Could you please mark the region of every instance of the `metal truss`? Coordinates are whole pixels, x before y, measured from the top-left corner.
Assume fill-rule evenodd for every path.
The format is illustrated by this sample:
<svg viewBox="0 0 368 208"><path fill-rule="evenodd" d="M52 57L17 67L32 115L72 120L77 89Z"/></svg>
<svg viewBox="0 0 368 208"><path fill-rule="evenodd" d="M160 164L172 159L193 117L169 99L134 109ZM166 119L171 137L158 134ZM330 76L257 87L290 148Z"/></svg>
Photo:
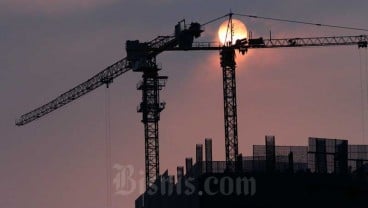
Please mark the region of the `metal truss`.
<svg viewBox="0 0 368 208"><path fill-rule="evenodd" d="M142 101L137 111L143 114L142 121L144 124L145 146L145 162L146 190L159 178L159 127L160 113L165 107L165 103L160 102L160 97L159 92L165 85L167 78L166 76L158 76L158 70L160 70L157 67L149 69L150 68L143 70L143 80L139 84L137 88L142 91Z"/></svg>
<svg viewBox="0 0 368 208"><path fill-rule="evenodd" d="M235 59L235 50L230 47L223 47L220 53L221 59L221 63L223 75L223 80L224 114L225 138L226 163L228 171L235 170L235 163L238 153L238 141L237 118L237 113L236 90L236 79L235 70L236 66Z"/></svg>

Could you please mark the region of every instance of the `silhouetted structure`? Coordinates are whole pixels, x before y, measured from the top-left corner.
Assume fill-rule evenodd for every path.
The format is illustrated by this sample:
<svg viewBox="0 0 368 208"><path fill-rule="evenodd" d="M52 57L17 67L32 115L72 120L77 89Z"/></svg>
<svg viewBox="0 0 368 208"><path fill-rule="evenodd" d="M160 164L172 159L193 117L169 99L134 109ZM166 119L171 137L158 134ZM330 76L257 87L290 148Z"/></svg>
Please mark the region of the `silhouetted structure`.
<svg viewBox="0 0 368 208"><path fill-rule="evenodd" d="M212 140L208 138L206 139L205 140L205 152L206 168L206 172L212 172Z"/></svg>
<svg viewBox="0 0 368 208"><path fill-rule="evenodd" d="M143 81L139 84L138 89L142 91L142 101L138 109L143 115L142 121L144 125L145 137L145 166L146 188L150 187L159 177L159 128L160 112L165 108L165 103L160 102L159 92L165 85L166 76L159 76L158 72L160 69L156 61L159 54L166 51L220 51L220 61L223 77L224 126L225 138L225 155L226 165L229 172L236 171L242 167L241 157L239 157L238 148L237 114L236 89L236 65L235 56L237 51L244 55L248 50L253 49L304 47L312 47L341 46L354 45L360 48L367 48L368 42L368 35L352 36L320 37L304 38L284 38L280 39L248 38L233 40L233 32L232 15L238 15L231 12L226 15L212 20L204 24L193 22L187 26L184 19L175 25L174 35L159 36L150 41L145 42L141 42L137 40L130 40L126 41L126 57L109 66L89 79L57 97L51 101L23 115L16 121L16 125L21 126L40 118L79 98L101 86L106 85L107 89L114 79L131 70L135 72L143 73ZM229 17L228 26L230 40L223 40L226 42L220 45L216 43L206 42L194 42L194 38L199 38L204 31L202 26L212 23L225 17ZM266 165L270 169L274 169L272 160ZM291 160L294 155L290 155Z"/></svg>
<svg viewBox="0 0 368 208"><path fill-rule="evenodd" d="M186 208L229 207L233 208L254 207L294 207L301 208L320 207L367 208L366 198L368 194L368 145L349 145L347 140L319 138L309 137L308 146L276 146L274 136L265 136L265 145L253 145L253 156L243 156L239 154L236 160L237 161L235 170L229 169L226 161L212 161L212 140L205 139L205 161L203 161L203 147L200 143L196 145L196 162L193 166L191 158L186 158L186 174L183 176L183 167L177 167L177 182L175 182L173 176L169 176L167 171L158 179L152 188L141 195L136 201L136 208Z"/></svg>

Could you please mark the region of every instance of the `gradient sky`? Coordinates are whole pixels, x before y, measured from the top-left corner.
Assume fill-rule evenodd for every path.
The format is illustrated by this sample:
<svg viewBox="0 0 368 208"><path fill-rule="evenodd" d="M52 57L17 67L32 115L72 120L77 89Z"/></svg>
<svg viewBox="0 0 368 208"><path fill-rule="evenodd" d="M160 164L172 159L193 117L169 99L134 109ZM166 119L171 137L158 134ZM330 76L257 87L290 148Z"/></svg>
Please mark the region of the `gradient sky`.
<svg viewBox="0 0 368 208"><path fill-rule="evenodd" d="M105 101L106 89L102 87L46 117L22 127L15 127L14 120L19 116L45 103L125 56L124 41L138 39L146 42L159 35L172 35L175 23L184 18L190 21L204 22L227 13L232 8L234 12L331 24L368 28L368 1L360 0L319 0L263 0L220 1L216 0L199 1L185 0L103 0L1 0L0 5L0 86L1 105L0 112L0 207L15 208L25 207L30 208L52 207L57 208L104 208L106 195L105 172ZM349 143L362 143L361 98L359 68L359 52L357 47L348 47L251 50L246 56L238 58L237 79L238 98L239 148L243 154L251 154L251 144L264 144L264 134L274 134L278 145L306 145L308 136L349 139ZM164 67L160 74L169 76L167 86L162 93L162 98L167 104L160 123L160 146L161 172L168 168L173 175L177 165L183 165L185 157L194 156L195 144L203 142L205 137L213 138L215 160L224 160L222 81L218 52L168 52L159 56L158 60ZM142 177L137 173L144 168L144 137L140 114L135 112L141 98L141 92L136 90L136 83L140 80L141 74L130 72L116 79L110 89L111 97L111 120L112 162L124 165L130 164L135 167L137 180ZM303 37L337 35L361 35L358 31L338 30L241 18L255 36L267 36L271 29L274 37ZM113 207L133 207L138 191L128 196L113 196ZM216 40L217 29L221 21L206 27L206 31L201 40ZM367 50L361 50L363 62L367 60Z"/></svg>

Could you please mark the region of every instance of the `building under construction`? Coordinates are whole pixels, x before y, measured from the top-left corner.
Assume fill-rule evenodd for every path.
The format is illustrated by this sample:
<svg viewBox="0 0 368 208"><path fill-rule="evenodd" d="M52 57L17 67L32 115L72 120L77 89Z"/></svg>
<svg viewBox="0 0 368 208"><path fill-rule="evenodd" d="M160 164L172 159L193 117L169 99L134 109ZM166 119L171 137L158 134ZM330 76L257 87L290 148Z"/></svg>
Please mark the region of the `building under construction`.
<svg viewBox="0 0 368 208"><path fill-rule="evenodd" d="M177 176L169 175L167 171L157 179L155 184L139 197L136 201L136 208L167 208L171 207L186 208L229 207L234 208L257 207L345 207L359 208L368 207L367 197L368 193L368 145L349 145L347 140L319 138L309 138L307 146L276 146L274 136L265 136L265 145L253 145L253 156L243 156L239 154L233 167L229 168L225 161L212 161L212 140L206 138L204 148L202 144L196 144L195 164L191 157L185 159L185 173L183 166L177 167Z"/></svg>

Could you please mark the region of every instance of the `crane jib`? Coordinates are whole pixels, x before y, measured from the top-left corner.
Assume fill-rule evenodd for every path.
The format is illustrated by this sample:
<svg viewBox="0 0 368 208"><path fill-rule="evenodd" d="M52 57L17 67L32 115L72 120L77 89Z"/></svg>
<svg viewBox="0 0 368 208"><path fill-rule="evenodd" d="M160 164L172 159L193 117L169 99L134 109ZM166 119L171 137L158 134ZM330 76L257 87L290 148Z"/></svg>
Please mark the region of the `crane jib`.
<svg viewBox="0 0 368 208"><path fill-rule="evenodd" d="M109 83L114 79L132 68L131 62L126 58L123 59L108 67L88 80L75 87L46 104L30 112L23 115L15 121L17 126L21 126L42 117L55 110L86 94L91 91L105 84ZM259 38L255 39L248 39L238 40L232 47L244 53L249 49L274 48L300 47L321 46L331 46L354 45L358 46L360 48L366 48L368 41L368 35L360 35L358 36L343 36L323 37L301 38L268 39ZM212 50L220 50L222 46L220 44L212 42L193 42L190 47L184 44L180 45L179 42L180 42L176 36L160 36L147 43L146 51L150 57L153 57L164 51L169 51Z"/></svg>

